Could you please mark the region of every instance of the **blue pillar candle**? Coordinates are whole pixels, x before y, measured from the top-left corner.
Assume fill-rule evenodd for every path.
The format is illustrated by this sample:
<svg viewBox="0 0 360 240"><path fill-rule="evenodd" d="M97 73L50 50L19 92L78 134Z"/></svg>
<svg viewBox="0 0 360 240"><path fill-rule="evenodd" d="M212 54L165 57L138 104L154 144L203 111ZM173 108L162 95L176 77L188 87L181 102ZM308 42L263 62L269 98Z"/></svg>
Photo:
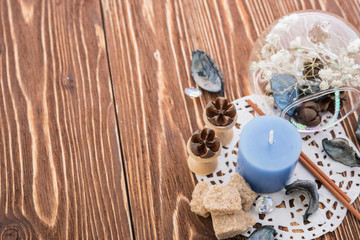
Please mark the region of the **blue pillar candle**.
<svg viewBox="0 0 360 240"><path fill-rule="evenodd" d="M237 172L244 177L254 191L260 193L269 193L281 190L286 184L293 173L295 167L301 152L302 144L302 140L300 135L296 128L289 122L283 118L272 116L262 116L254 119L244 126L240 135L237 165Z"/></svg>

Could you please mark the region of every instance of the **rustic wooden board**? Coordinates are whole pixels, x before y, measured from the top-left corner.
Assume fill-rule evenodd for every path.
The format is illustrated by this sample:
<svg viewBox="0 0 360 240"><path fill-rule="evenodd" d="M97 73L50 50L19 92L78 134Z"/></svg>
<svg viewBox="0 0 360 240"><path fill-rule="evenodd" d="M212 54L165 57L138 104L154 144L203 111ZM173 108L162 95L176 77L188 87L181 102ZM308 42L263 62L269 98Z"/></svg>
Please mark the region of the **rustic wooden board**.
<svg viewBox="0 0 360 240"><path fill-rule="evenodd" d="M131 222L127 198L126 183L123 172L121 155L111 83L107 61L105 39L99 1L53 1L1 0L0 5L0 171L0 239L132 239Z"/></svg>
<svg viewBox="0 0 360 240"><path fill-rule="evenodd" d="M211 221L197 216L190 211L189 202L196 180L185 164L187 156L185 143L192 133L203 126L201 115L208 100L216 98L216 94L205 93L202 97L193 100L184 95L184 88L195 85L190 74L191 51L195 49L203 49L214 58L224 75L226 96L231 100L250 94L247 81L248 58L253 45L260 33L274 20L293 11L307 9L321 9L330 11L343 17L360 29L360 7L358 1L267 1L263 0L245 1L195 1L189 0L161 1L101 0L111 72L117 109L126 176L128 181L130 202L135 239L214 239ZM360 223L349 213L343 223L335 232L328 234L320 239L358 239L360 232ZM356 125L354 116L345 125L350 134ZM359 199L353 205L360 210Z"/></svg>

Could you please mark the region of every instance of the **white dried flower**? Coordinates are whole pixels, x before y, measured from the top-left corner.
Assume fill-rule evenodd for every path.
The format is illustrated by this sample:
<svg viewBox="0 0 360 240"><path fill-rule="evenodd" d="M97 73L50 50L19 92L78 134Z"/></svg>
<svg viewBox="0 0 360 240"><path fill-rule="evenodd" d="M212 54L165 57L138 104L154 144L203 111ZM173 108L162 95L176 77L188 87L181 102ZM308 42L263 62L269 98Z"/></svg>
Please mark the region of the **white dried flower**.
<svg viewBox="0 0 360 240"><path fill-rule="evenodd" d="M344 67L351 67L355 64L355 60L354 58L350 58L346 56L344 56L344 57L340 59L341 65Z"/></svg>
<svg viewBox="0 0 360 240"><path fill-rule="evenodd" d="M265 102L266 104L267 102L267 106L274 106L275 102L273 97L271 96L267 96L266 95ZM268 95L271 93L272 93L272 91L270 87L270 84L268 84L270 90L266 92L267 94ZM267 87L266 88L267 90Z"/></svg>
<svg viewBox="0 0 360 240"><path fill-rule="evenodd" d="M360 65L356 64L352 65L350 70L348 72L352 74L356 74L359 70L360 69Z"/></svg>
<svg viewBox="0 0 360 240"><path fill-rule="evenodd" d="M353 53L355 53L359 51L360 47L360 40L359 38L355 40L350 43L347 48L348 52Z"/></svg>
<svg viewBox="0 0 360 240"><path fill-rule="evenodd" d="M301 44L301 39L300 37L296 37L293 41L290 41L290 48L299 48Z"/></svg>
<svg viewBox="0 0 360 240"><path fill-rule="evenodd" d="M288 32L293 24L298 20L298 15L296 14L291 14L293 15L285 16L279 20L277 24L274 26L273 31L279 34L283 33L284 32Z"/></svg>
<svg viewBox="0 0 360 240"><path fill-rule="evenodd" d="M299 18L300 17L296 14L290 14L292 15L285 16L279 20L278 24L286 25L290 26L297 22Z"/></svg>
<svg viewBox="0 0 360 240"><path fill-rule="evenodd" d="M352 66L352 69L355 70L359 70L360 69L360 65L358 64L356 64Z"/></svg>
<svg viewBox="0 0 360 240"><path fill-rule="evenodd" d="M265 69L267 66L268 65L266 61L262 60L257 63L257 68L260 69Z"/></svg>
<svg viewBox="0 0 360 240"><path fill-rule="evenodd" d="M319 72L319 77L323 80L330 80L332 79L333 71L333 70L329 68L327 69L321 69Z"/></svg>
<svg viewBox="0 0 360 240"><path fill-rule="evenodd" d="M319 58L319 53L317 51L309 49L310 50L300 53L302 54L301 56L304 60L309 61L313 61L314 58Z"/></svg>
<svg viewBox="0 0 360 240"><path fill-rule="evenodd" d="M268 70L265 70L263 73L263 78L267 80L269 80L272 76L273 75L272 71Z"/></svg>
<svg viewBox="0 0 360 240"><path fill-rule="evenodd" d="M331 83L332 88L333 87L338 87L342 86L343 83L341 82L343 81L337 80L333 81Z"/></svg>
<svg viewBox="0 0 360 240"><path fill-rule="evenodd" d="M332 79L334 80L335 79L339 79L341 77L341 73L337 72L334 72L332 75Z"/></svg>
<svg viewBox="0 0 360 240"><path fill-rule="evenodd" d="M358 75L355 76L355 78L354 76L350 82L352 86L357 87L360 85L360 76Z"/></svg>
<svg viewBox="0 0 360 240"><path fill-rule="evenodd" d="M274 27L273 30L278 33L288 32L289 31L291 26L288 24L284 22L279 21Z"/></svg>
<svg viewBox="0 0 360 240"><path fill-rule="evenodd" d="M291 74L293 72L297 71L298 67L293 63L289 62L284 62L282 63L282 67L284 70L285 68L287 72Z"/></svg>
<svg viewBox="0 0 360 240"><path fill-rule="evenodd" d="M271 56L271 60L274 64L279 65L290 62L291 56L291 55L288 50L284 49L281 50L275 54Z"/></svg>
<svg viewBox="0 0 360 240"><path fill-rule="evenodd" d="M280 40L280 35L278 35L278 34L274 32L270 32L266 37L265 41L268 43L272 44L273 45L277 45L279 40Z"/></svg>
<svg viewBox="0 0 360 240"><path fill-rule="evenodd" d="M319 85L319 86L321 90L325 90L329 88L329 85L327 81L322 81Z"/></svg>
<svg viewBox="0 0 360 240"><path fill-rule="evenodd" d="M256 61L252 61L250 64L249 71L252 72L256 71L258 67L258 65Z"/></svg>
<svg viewBox="0 0 360 240"><path fill-rule="evenodd" d="M346 74L350 73L351 74L357 74L359 70L360 66L357 64L353 64L355 65L347 66L343 67L343 73Z"/></svg>
<svg viewBox="0 0 360 240"><path fill-rule="evenodd" d="M266 59L271 56L271 55L275 53L276 49L274 45L268 43L266 44L265 44L261 50L261 54L264 59Z"/></svg>
<svg viewBox="0 0 360 240"><path fill-rule="evenodd" d="M344 77L344 81L351 81L353 78L352 74L346 74Z"/></svg>

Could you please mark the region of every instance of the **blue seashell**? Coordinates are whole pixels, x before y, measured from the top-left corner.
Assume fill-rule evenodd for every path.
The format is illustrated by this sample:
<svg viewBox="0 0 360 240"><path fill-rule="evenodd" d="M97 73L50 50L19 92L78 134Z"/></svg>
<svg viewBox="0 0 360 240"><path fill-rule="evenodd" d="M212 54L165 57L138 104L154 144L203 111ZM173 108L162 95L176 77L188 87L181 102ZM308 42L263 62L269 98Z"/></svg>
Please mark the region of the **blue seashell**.
<svg viewBox="0 0 360 240"><path fill-rule="evenodd" d="M286 186L285 187L286 191L285 194L287 195L295 190L304 191L306 192L309 198L309 205L303 217L304 221L307 221L309 216L318 210L319 206L319 196L315 182L308 180L298 180Z"/></svg>
<svg viewBox="0 0 360 240"><path fill-rule="evenodd" d="M220 92L220 95L224 96L223 76L213 59L204 52L205 51L197 50L192 52L191 71L192 76L197 85L203 89L210 92Z"/></svg>
<svg viewBox="0 0 360 240"><path fill-rule="evenodd" d="M283 110L294 101L299 97L299 90L297 84L297 82L295 78L289 75L283 74L277 74L279 75L274 75L270 80L270 85L273 92L273 95L276 103L281 110ZM295 110L295 107L294 107L287 112L288 115L292 116Z"/></svg>
<svg viewBox="0 0 360 240"><path fill-rule="evenodd" d="M260 227L253 232L248 239L249 240L274 240L274 236L277 235L277 232L273 227L266 225Z"/></svg>
<svg viewBox="0 0 360 240"><path fill-rule="evenodd" d="M346 139L340 138L335 138L331 140L326 139L325 137L322 141L322 144L325 151L332 159L350 167L360 167L360 158L353 148L349 145L349 143Z"/></svg>

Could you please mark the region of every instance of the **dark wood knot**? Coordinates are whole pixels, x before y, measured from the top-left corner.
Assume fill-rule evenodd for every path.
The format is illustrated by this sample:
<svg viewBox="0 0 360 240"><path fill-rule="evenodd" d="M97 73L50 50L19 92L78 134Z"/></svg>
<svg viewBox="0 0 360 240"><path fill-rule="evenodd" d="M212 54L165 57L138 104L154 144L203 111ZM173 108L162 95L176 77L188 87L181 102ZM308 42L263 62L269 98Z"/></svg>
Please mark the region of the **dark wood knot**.
<svg viewBox="0 0 360 240"><path fill-rule="evenodd" d="M21 235L24 235L19 232L20 231L22 230L19 230L13 227L9 227L9 228L4 229L1 235L1 240L19 240L21 239Z"/></svg>
<svg viewBox="0 0 360 240"><path fill-rule="evenodd" d="M68 75L63 77L62 83L65 88L69 89L73 89L75 87L75 83L73 78L71 74Z"/></svg>

